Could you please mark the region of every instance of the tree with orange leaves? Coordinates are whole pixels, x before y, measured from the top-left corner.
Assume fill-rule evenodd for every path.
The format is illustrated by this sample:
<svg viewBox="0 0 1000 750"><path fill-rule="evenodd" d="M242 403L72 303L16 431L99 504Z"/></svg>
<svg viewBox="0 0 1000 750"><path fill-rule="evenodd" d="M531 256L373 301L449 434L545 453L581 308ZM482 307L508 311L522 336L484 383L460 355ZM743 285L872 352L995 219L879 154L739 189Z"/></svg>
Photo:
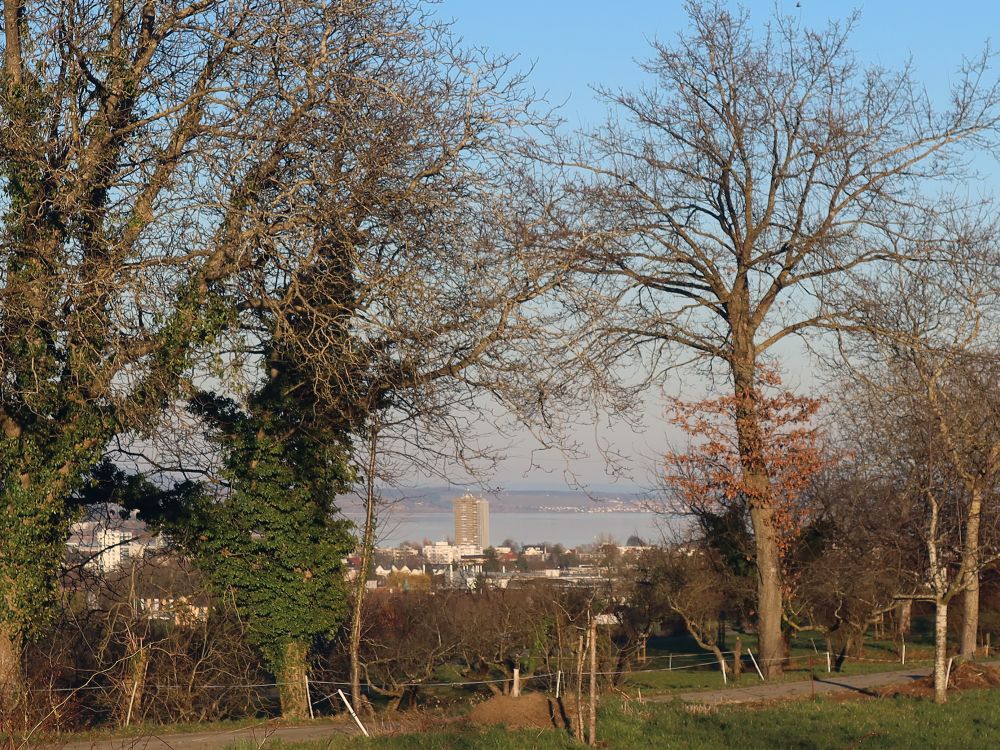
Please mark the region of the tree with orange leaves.
<svg viewBox="0 0 1000 750"><path fill-rule="evenodd" d="M782 565L808 514L799 500L814 475L827 464L820 446L820 431L815 419L823 400L798 395L782 387L776 373L766 373L752 388L739 393L691 402L672 399L670 420L688 436L689 444L684 451L671 451L665 455L665 482L676 503L686 512L695 516L706 536L716 536L713 542L730 562L739 564L741 555L754 571L758 589L783 590L788 579ZM754 443L748 445L738 424L750 414L759 425ZM771 674L780 670L780 664L771 656L765 666ZM758 482L760 475L768 478L767 483Z"/></svg>

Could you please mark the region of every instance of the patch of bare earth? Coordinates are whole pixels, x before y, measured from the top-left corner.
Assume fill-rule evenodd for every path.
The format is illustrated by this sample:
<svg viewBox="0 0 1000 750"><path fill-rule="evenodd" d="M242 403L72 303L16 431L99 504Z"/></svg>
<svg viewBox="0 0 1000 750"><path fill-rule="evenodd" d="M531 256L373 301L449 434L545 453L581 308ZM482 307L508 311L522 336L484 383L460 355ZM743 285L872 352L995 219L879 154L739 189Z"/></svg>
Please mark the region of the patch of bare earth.
<svg viewBox="0 0 1000 750"><path fill-rule="evenodd" d="M540 693L525 693L518 697L508 695L496 696L475 705L468 716L471 723L482 726L503 725L511 729L568 729L572 724L571 699L557 700Z"/></svg>
<svg viewBox="0 0 1000 750"><path fill-rule="evenodd" d="M1000 687L1000 669L985 665L976 664L972 662L964 662L951 672L948 682L948 690L982 689ZM880 695L887 696L899 695L903 696L932 698L934 693L933 675L907 684L887 686L879 691Z"/></svg>

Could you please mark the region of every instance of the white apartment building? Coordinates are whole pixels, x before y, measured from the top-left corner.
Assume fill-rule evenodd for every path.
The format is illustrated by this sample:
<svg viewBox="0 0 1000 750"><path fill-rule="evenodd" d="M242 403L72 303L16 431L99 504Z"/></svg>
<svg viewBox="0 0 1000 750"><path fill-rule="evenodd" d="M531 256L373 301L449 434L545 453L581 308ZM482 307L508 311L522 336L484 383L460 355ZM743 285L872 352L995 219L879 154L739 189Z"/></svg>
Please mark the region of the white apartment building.
<svg viewBox="0 0 1000 750"><path fill-rule="evenodd" d="M122 527L109 527L106 523L89 521L73 524L67 546L84 557L86 568L102 573L106 573L119 567L127 560L142 557L148 550L157 549L164 545L159 537L152 537L142 529L127 523Z"/></svg>
<svg viewBox="0 0 1000 750"><path fill-rule="evenodd" d="M460 544L452 545L441 541L430 545L425 545L422 550L423 556L427 563L440 565L460 562L463 555L482 555L482 548L472 544Z"/></svg>

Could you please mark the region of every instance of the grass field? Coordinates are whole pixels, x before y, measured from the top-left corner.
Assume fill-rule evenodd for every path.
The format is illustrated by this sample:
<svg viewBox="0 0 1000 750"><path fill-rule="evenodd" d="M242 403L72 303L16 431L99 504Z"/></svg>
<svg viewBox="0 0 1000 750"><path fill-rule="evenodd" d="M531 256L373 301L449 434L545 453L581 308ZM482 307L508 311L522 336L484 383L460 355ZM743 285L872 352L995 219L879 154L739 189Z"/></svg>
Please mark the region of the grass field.
<svg viewBox="0 0 1000 750"><path fill-rule="evenodd" d="M761 683L747 655L748 648L757 654L757 644L754 636L743 634L742 640L744 671L738 680L733 680L731 673L725 686L718 667L709 653L701 652L692 640L682 637L653 639L648 650L649 660L643 665L634 665L634 672L625 677L625 686L634 691L637 687L645 695L681 690L720 689L724 687L742 687ZM780 681L793 681L809 679L811 674L825 674L827 669L825 646L821 635L804 631L791 640L789 654L790 660ZM863 674L901 669L898 645L890 641L870 641L865 642L864 659L847 658L840 666L839 673L844 675ZM934 654L929 642L915 642L907 645L907 665L930 664ZM728 640L728 648L732 650L735 639L735 633ZM683 655L670 657L670 653ZM835 664L835 654L831 661Z"/></svg>
<svg viewBox="0 0 1000 750"><path fill-rule="evenodd" d="M812 701L795 701L764 707L726 707L706 713L693 712L678 703L624 707L619 700L608 701L601 710L598 731L599 745L608 748L689 748L693 750L770 749L832 750L882 748L969 749L1000 747L1000 691L970 691L953 694L946 706L937 706L928 701L908 698L838 701L819 699ZM510 731L500 728L483 731L458 726L450 731L427 732L374 739L348 738L286 747L298 750L344 750L362 747L383 750L549 750L578 747L565 733L554 730Z"/></svg>

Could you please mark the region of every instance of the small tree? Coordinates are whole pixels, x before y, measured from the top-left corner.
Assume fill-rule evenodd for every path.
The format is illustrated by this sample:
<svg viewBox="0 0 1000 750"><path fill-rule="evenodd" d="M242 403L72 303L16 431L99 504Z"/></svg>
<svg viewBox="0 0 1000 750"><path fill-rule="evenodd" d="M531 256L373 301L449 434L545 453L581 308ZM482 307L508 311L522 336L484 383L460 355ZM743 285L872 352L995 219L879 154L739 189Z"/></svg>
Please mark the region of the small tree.
<svg viewBox="0 0 1000 750"><path fill-rule="evenodd" d="M727 611L737 598L729 586L732 580L724 574L716 552L706 545L685 546L669 549L658 549L647 555L640 569L643 581L661 595L671 611L682 619L687 631L700 648L712 653L724 673L727 668L724 653L725 644L723 638Z"/></svg>
<svg viewBox="0 0 1000 750"><path fill-rule="evenodd" d="M912 575L921 556L920 514L913 500L897 490L896 484L885 476L883 463L889 458L885 451L872 455L866 450L857 450L855 455L845 459L815 476L803 499L811 508L810 521L802 530L790 555L789 567L795 571L795 588L789 604L801 625L825 632L830 650L859 655L868 626L898 605L897 594L913 590Z"/></svg>
<svg viewBox="0 0 1000 750"><path fill-rule="evenodd" d="M995 228L961 217L962 222L944 226L946 241L918 236L918 240L943 246L951 262L918 266L874 280L854 298L857 335L851 346L853 422L864 427L881 452L892 456L898 489L916 499L921 507L921 529L926 550L918 597L934 601L936 615L935 700L946 701L947 628L950 602L959 595L964 599L965 619L962 635L962 657L975 654L979 603L979 579L982 569L1000 555L995 530L983 525L996 518L996 485L1000 472L1000 404L996 396L997 361L996 316L999 286L996 276Z"/></svg>
<svg viewBox="0 0 1000 750"><path fill-rule="evenodd" d="M759 591L767 589L761 579L787 583L783 574L785 557L804 519L804 508L797 502L812 477L825 463L818 445L819 434L813 420L823 402L779 389L780 380L772 373L748 392L690 403L673 400L673 422L693 440L686 451L666 454L666 486L683 510L693 515L701 526L702 534L728 559L742 555L753 564ZM740 539L750 542L750 519L763 505L768 508L766 527L753 522L757 545L740 545ZM740 427L750 401L755 404L752 417L758 424L753 442ZM765 667L769 673L780 672L780 656L765 655ZM765 487L758 482L758 474L745 470L748 459L770 478ZM763 605L758 599L758 629L762 629ZM764 533L772 540L765 550L758 542ZM782 600L780 585L776 592L777 602Z"/></svg>

